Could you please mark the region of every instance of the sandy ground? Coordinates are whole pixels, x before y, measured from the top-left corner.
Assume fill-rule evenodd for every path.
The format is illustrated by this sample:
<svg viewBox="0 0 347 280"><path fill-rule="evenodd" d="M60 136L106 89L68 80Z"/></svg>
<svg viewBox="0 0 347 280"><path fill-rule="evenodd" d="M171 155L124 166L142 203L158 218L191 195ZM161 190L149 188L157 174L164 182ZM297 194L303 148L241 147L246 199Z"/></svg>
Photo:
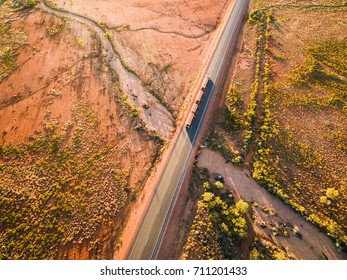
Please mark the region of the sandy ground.
<svg viewBox="0 0 347 280"><path fill-rule="evenodd" d="M131 189L138 190L142 185L151 167L157 148L144 132L134 130L135 123L125 112L119 101L114 97L120 94L117 85L113 84L112 75L102 57L98 37L86 26L76 21L65 21L61 18L38 10L20 12L15 14L12 29L28 34L27 44L19 51L15 62L18 66L14 72L0 83L0 130L2 134L0 145L18 144L27 143L45 135L47 126L51 126L56 134L60 134L67 125L74 124L72 113L74 106L81 101L85 101L98 118L98 125L97 132L103 140L105 145L111 145L116 146L119 152L113 160L121 162L122 170L129 173L129 185ZM59 258L76 259L94 258L93 253L88 251L88 241L63 248ZM114 225L107 224L96 233L95 237L108 244ZM117 217L115 222L117 227L121 226L126 217ZM111 258L102 250L103 258ZM71 144L73 138L69 137L67 144ZM49 29L55 29L54 34L50 34ZM72 136L76 125L72 125Z"/></svg>
<svg viewBox="0 0 347 280"><path fill-rule="evenodd" d="M185 109L184 101L197 74L206 61L204 60L213 32L218 24L220 16L227 1L212 3L208 1L174 1L157 3L152 1L101 1L89 1L87 7L83 1L51 1L57 8L67 10L84 16L106 27L111 35L111 39L116 51L120 56L124 64L133 70L138 81L134 87L134 82L128 79L120 79L121 88L128 96L130 103L139 108L140 115L147 115L143 118L149 126L148 130L156 127L156 121L161 120L163 129L158 134L169 140L174 125L170 119L170 113L163 112L159 117L155 114L162 110L153 104L159 101L163 103L175 117L179 116L179 111ZM29 44L20 53L17 60L19 67L16 72L0 85L2 93L1 100L3 106L8 106L11 98L21 100L26 97L35 94L48 84L51 84L80 60L84 59L92 51L96 51L95 42L91 50L92 43L87 39L90 27L67 21L70 26L76 25L77 29L71 29L69 37L63 37L59 34L55 35L50 38L47 32L36 33L30 25L24 28L17 26L29 33ZM2 143L6 144L10 140L16 142L21 142L28 137L30 132L41 129L25 124L26 128L13 126L8 123L0 126L9 133ZM54 19L49 15L47 22L39 22L38 16L28 16L26 22L33 22L36 26L47 24L46 28L64 25L63 19ZM155 102L145 98L138 98L143 90L153 94ZM26 132L22 138L19 134L12 136L10 132L15 129ZM76 45L76 38L83 40L85 47L78 49ZM58 41L63 41L67 43L69 51L65 50L66 44L54 45ZM70 118L65 114L61 114L62 122ZM117 75L123 75L122 71L117 71ZM21 76L21 82L17 81L17 76ZM149 104L149 109L141 108ZM18 123L19 119L14 116L14 120ZM33 74L37 79L31 79ZM117 13L117 17L111 16ZM37 100L32 101L37 104Z"/></svg>
<svg viewBox="0 0 347 280"><path fill-rule="evenodd" d="M110 33L112 42L117 52L130 69L138 76L148 90L154 94L172 113L174 117L178 116L182 109L182 105L194 82L198 72L206 61L206 55L210 46L214 31L220 21L221 14L230 1L226 0L222 1L183 1L179 0L171 1L155 1L151 0L133 1L88 1L87 7L82 0L67 1L61 0L56 0L52 2L59 8L84 16L104 25L106 30Z"/></svg>
<svg viewBox="0 0 347 280"><path fill-rule="evenodd" d="M113 100L113 93L117 90L110 80L110 73L104 69L98 57L98 40L80 23L71 21L67 22L64 31L53 36L47 34L47 26L57 26L62 23L61 19L45 13L35 12L23 16L28 24L23 25L21 21L15 22L13 27L28 33L28 43L19 54L17 61L19 65L16 71L0 84L0 89L3 107L0 113L0 129L7 131L6 135L0 139L0 144L5 145L9 143L18 144L28 141L30 137L36 137L44 134L45 126L49 123L55 123L56 133L60 133L62 129L72 118L72 107L79 100L88 100L91 107L97 113L99 121L99 132L107 142L119 145L125 149L129 148L136 153L136 161L146 159L149 154L145 150L142 142L128 126L131 125L128 121L121 108ZM21 98L18 102L9 105L5 103L12 96L20 96ZM122 161L125 167L130 165L132 160L125 156ZM76 38L83 40L85 47L80 47L76 42ZM137 164L132 174L137 174L137 169L147 165Z"/></svg>
<svg viewBox="0 0 347 280"><path fill-rule="evenodd" d="M261 235L267 238L279 247L283 248L292 255L300 259L346 259L347 257L344 253L338 252L337 248L329 238L310 223L304 219L290 207L286 205L278 198L272 195L265 189L259 186L250 176L248 171L234 166L229 163L225 163L225 159L221 155L206 148L204 148L198 158L198 167L207 168L211 174L217 173L223 175L225 179L225 187L229 190L240 195L242 199L251 204L255 202L259 205L253 208L255 219L253 224L256 232ZM277 225L281 223L289 223L294 226L297 226L303 237L302 239L297 238L289 230L289 237L278 236L274 236L271 230L270 223ZM259 225L264 220L268 226L264 229ZM263 209L264 205L270 209L270 213L264 213Z"/></svg>
<svg viewBox="0 0 347 280"><path fill-rule="evenodd" d="M79 70L87 56L96 49L96 43L88 34L88 30L84 30L74 23L69 24L70 32L64 32L51 37L46 30L46 26L57 26L64 23L58 18L42 13L32 13L22 16L22 20L26 20L27 24L23 25L23 21L14 21L13 28L28 33L28 44L20 51L16 62L20 67L0 84L1 100L2 108L0 118L0 127L8 132L1 140L1 144L26 142L29 136L36 131L41 131L45 114L49 111L51 118L59 118L61 123L65 124L71 117L71 107L73 102L82 91L77 92L72 83L76 75L88 80ZM79 49L75 42L75 35L85 40L86 48ZM12 96L16 96L20 99L14 103L8 102ZM96 86L91 85L93 94Z"/></svg>
<svg viewBox="0 0 347 280"><path fill-rule="evenodd" d="M155 189L152 187L157 185L160 179L160 176L164 169L174 147L174 143L179 135L181 130L184 126L184 123L181 123L173 137L170 144L163 155L162 159L159 164L153 172L144 189L141 201L137 201L123 234L124 235L122 246L115 252L114 259L124 259L127 255L135 238L137 231L140 226L146 210L150 203ZM226 11L224 12L223 19L215 37L214 37L208 52L207 59L212 55L219 37L228 17L231 8L234 5L231 3ZM172 254L167 251L179 249L178 247L174 249L169 246L164 246L160 245L159 254L157 257L161 258L162 252L167 257L168 255L172 256ZM179 204L174 206L174 211L182 208L184 204L180 205L180 198L175 202ZM181 184L187 185L189 180L189 176L186 176L185 181ZM185 195L186 187L184 191L179 193L179 197L186 196ZM165 233L163 239L166 240L171 233L171 230L169 234ZM204 77L202 74L199 81L195 85L199 85ZM208 125L204 125L202 129L204 134ZM188 107L192 105L192 100L186 100L186 104L191 103ZM198 92L199 87L197 86L193 92L193 94ZM206 65L203 66L205 67L201 69L201 74L206 70ZM211 110L207 110L206 115L211 115ZM201 139L201 134L196 141L198 143ZM191 161L186 169L188 170L192 163ZM215 96L210 102L215 102ZM196 152L197 145L192 153ZM173 255L179 255L179 251L178 253ZM221 86L219 83L217 86ZM183 119L188 116L186 115ZM172 240L170 240L169 244Z"/></svg>

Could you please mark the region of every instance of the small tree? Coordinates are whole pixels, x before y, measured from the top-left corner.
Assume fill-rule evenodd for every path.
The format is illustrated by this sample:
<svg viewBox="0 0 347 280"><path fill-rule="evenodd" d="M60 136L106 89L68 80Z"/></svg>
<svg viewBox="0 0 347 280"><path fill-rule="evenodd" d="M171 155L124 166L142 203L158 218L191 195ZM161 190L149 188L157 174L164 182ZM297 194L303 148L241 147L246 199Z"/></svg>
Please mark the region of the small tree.
<svg viewBox="0 0 347 280"><path fill-rule="evenodd" d="M321 196L320 198L320 202L324 204L328 203L327 202L327 196Z"/></svg>
<svg viewBox="0 0 347 280"><path fill-rule="evenodd" d="M220 190L224 188L224 184L222 182L218 181L215 183L215 184L218 189Z"/></svg>
<svg viewBox="0 0 347 280"><path fill-rule="evenodd" d="M328 188L326 191L326 196L331 199L335 199L335 198L339 197L339 191L337 190L334 189L336 188Z"/></svg>
<svg viewBox="0 0 347 280"><path fill-rule="evenodd" d="M240 213L244 214L248 211L249 207L249 204L246 202L242 200L238 201L236 204L236 208L238 209Z"/></svg>

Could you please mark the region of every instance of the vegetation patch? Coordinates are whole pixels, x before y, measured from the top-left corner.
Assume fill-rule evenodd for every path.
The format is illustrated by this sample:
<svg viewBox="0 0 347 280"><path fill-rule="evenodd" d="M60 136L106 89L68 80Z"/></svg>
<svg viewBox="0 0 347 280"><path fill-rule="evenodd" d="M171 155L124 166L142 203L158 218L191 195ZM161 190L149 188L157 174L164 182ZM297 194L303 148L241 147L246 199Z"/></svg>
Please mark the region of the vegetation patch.
<svg viewBox="0 0 347 280"><path fill-rule="evenodd" d="M123 170L121 163L114 160L117 156L118 152L116 147L107 146L97 132L98 119L86 101L79 101L73 108L74 121L66 125L62 133L56 134L54 125L48 122L45 136L37 139L30 143L17 146L10 145L0 147L0 205L2 209L0 227L0 259L51 259L55 257L59 247L72 242L81 242L85 240L92 240L93 236L104 222L122 219L122 211L127 203L134 195L128 184L128 173ZM69 135L74 128L72 143L68 144Z"/></svg>
<svg viewBox="0 0 347 280"><path fill-rule="evenodd" d="M234 87L231 87L227 93L225 113L225 127L233 131L234 130L238 130L243 127L243 122L242 113L240 112L244 105L239 93L238 93Z"/></svg>
<svg viewBox="0 0 347 280"><path fill-rule="evenodd" d="M291 30L296 23L289 22L295 17L284 20L285 14L282 10L289 13L294 9L298 23L311 24L320 12L305 5L299 5L301 8L284 5L271 6L259 1L260 8L251 11L246 29L248 33L258 34L254 43L253 71L250 84L246 88L242 75L246 70L239 70L242 74L236 73L232 82L232 88L227 95L223 126L216 129L221 139L217 146L224 155L224 147L233 146L240 154L244 162L250 166L253 178L272 193L279 196L285 203L290 205L307 219L316 224L333 239L338 247L345 250L347 243L347 226L345 217L347 201L347 183L345 174L347 158L346 149L347 125L346 110L347 106L346 53L347 47L346 40L340 36L332 36L328 29L318 38L301 30ZM325 22L335 15L342 16L339 12L339 7L322 6L322 21ZM264 259L263 245L256 243L255 258ZM250 55L250 50L245 48L240 56L239 61ZM291 32L302 32L301 40L295 40ZM304 41L305 47L301 48Z"/></svg>
<svg viewBox="0 0 347 280"><path fill-rule="evenodd" d="M26 8L31 8L35 6L36 4L36 0L7 0L2 3L0 3L0 5L4 3L5 4L9 5L12 8L17 9L15 10L20 10Z"/></svg>
<svg viewBox="0 0 347 280"><path fill-rule="evenodd" d="M235 244L239 244L241 240L247 236L247 223L245 217L249 207L247 203L241 200L234 205L232 194L223 192L219 184L213 186L208 182L204 182L204 187L205 191L199 201L196 215L189 233L187 242L184 248L184 259L231 259L235 257L232 253L232 248Z"/></svg>
<svg viewBox="0 0 347 280"><path fill-rule="evenodd" d="M252 245L252 249L250 253L250 260L286 260L293 259L286 251L276 246L265 240L263 240L256 238L253 244Z"/></svg>

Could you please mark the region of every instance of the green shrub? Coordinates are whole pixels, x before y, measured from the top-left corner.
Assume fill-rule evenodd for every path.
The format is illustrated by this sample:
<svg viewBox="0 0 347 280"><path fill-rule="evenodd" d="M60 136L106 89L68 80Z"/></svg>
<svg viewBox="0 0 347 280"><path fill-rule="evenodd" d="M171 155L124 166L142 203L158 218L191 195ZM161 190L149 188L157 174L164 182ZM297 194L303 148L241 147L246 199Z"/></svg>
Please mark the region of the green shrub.
<svg viewBox="0 0 347 280"><path fill-rule="evenodd" d="M264 18L264 12L261 10L252 10L249 15L248 22L249 23L251 24L257 22L261 22Z"/></svg>
<svg viewBox="0 0 347 280"><path fill-rule="evenodd" d="M236 207L239 211L239 212L243 214L247 213L249 208L249 204L246 202L242 200L241 200L236 203Z"/></svg>
<svg viewBox="0 0 347 280"><path fill-rule="evenodd" d="M339 197L339 191L334 188L328 188L326 191L326 196L331 199L334 199Z"/></svg>
<svg viewBox="0 0 347 280"><path fill-rule="evenodd" d="M215 182L216 187L220 190L224 188L224 184L222 182L216 181L218 182Z"/></svg>

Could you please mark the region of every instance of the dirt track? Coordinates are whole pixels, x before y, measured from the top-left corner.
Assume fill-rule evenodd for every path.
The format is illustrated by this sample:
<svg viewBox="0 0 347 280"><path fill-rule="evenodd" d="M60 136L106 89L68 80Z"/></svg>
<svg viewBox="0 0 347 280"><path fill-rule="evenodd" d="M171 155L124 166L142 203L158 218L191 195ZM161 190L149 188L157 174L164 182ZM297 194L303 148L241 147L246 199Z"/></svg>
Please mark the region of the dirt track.
<svg viewBox="0 0 347 280"><path fill-rule="evenodd" d="M256 202L258 206L253 208L255 216L254 225L255 231L262 235L267 237L275 243L286 250L290 254L300 259L305 259L309 260L318 259L347 259L347 256L343 253L338 251L337 248L329 238L310 223L304 219L289 206L284 204L280 199L272 195L265 189L259 186L250 176L248 171L234 166L230 163L226 163L223 156L206 148L204 148L198 158L198 167L207 168L210 173L221 173L225 178L225 187L233 192L237 192L244 200L250 203ZM290 224L298 227L303 238L300 239L296 237L289 231L289 237L277 236L273 235L270 228L270 223L279 225L281 222ZM265 228L261 228L260 223L263 219L268 226ZM264 213L263 208L264 206L269 207L270 213Z"/></svg>

